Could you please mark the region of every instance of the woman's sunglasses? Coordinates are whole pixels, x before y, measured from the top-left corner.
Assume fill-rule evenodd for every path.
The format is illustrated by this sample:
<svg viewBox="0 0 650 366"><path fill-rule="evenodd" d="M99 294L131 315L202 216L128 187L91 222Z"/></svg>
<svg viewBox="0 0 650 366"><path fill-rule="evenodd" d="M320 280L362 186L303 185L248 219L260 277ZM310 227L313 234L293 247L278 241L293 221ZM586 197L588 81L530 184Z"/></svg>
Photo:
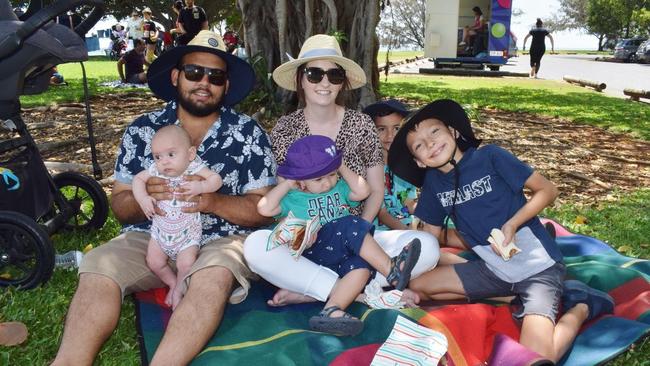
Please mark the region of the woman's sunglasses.
<svg viewBox="0 0 650 366"><path fill-rule="evenodd" d="M183 71L186 79L190 81L196 82L202 80L207 73L209 82L217 86L223 86L227 79L227 75L226 71L219 69L206 67L190 64L186 64L178 68Z"/></svg>
<svg viewBox="0 0 650 366"><path fill-rule="evenodd" d="M306 67L304 70L304 74L306 75L307 79L310 83L316 84L322 81L324 75L327 75L328 79L331 84L338 85L342 84L346 79L346 74L344 69L340 68L334 68L326 70L316 67Z"/></svg>

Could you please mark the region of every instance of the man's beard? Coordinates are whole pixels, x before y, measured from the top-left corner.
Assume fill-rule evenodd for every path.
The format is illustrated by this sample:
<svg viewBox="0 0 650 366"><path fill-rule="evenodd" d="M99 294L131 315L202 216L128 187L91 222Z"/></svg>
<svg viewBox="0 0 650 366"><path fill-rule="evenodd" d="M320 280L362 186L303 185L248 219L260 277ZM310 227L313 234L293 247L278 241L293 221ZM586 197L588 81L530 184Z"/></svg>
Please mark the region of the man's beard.
<svg viewBox="0 0 650 366"><path fill-rule="evenodd" d="M197 117L205 117L215 112L220 106L220 101L199 105L191 101L189 97L186 98L184 93L178 92L178 101L180 105L184 109L189 113Z"/></svg>

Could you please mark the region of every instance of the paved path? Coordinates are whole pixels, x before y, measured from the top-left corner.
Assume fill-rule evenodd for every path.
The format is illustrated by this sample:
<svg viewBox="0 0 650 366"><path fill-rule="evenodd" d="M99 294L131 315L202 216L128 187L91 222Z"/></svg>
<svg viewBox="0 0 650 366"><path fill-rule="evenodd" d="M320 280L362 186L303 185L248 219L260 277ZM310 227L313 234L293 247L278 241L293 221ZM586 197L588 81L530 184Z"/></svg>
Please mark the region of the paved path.
<svg viewBox="0 0 650 366"><path fill-rule="evenodd" d="M628 88L650 90L650 64L630 64L595 61L596 55L551 55L547 54L543 57L539 77L545 79L563 81L563 76L568 75L583 79L606 83L607 87L603 92L608 95L623 98L628 98L623 93L623 89ZM503 66L500 70L513 72L528 73L530 70L528 54L510 59L508 64ZM395 68L404 73L417 73L420 67L425 68L434 68L433 63L425 59L417 62Z"/></svg>
<svg viewBox="0 0 650 366"><path fill-rule="evenodd" d="M545 54L542 60L539 76L541 78L555 80L562 80L563 76L568 75L583 79L607 83L607 87L603 92L609 95L619 97L626 97L623 93L623 89L628 88L650 90L650 64L618 63L595 61L596 56L590 55L553 55ZM530 72L529 55L522 55L510 60L509 64L503 67L503 71L524 72Z"/></svg>

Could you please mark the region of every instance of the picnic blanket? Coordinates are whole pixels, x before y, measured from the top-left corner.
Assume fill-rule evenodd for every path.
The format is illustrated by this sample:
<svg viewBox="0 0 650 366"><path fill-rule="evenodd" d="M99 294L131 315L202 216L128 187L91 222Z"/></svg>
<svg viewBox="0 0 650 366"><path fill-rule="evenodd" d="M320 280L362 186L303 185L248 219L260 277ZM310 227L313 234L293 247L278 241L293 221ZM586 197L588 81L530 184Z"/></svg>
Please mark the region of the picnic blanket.
<svg viewBox="0 0 650 366"><path fill-rule="evenodd" d="M447 365L478 365L497 358L491 354L494 348L499 360L514 360L510 363L499 361L503 365L515 365L525 352L504 340L519 339L518 325L512 320L510 306L484 303L466 304L428 305L417 309L390 310L371 309L360 303L354 304L347 310L364 321L365 327L362 333L353 337L337 337L308 330L308 319L322 310L322 303L301 304L275 308L266 305L266 300L272 296L276 289L262 281L254 284L246 301L240 304L227 306L223 320L217 332L191 365L330 365L334 366L369 365L378 349L390 334L397 316L402 316L445 335L448 341ZM595 365L611 359L628 349L634 342L646 336L650 329L650 261L625 257L601 241L587 236L573 234L553 222L556 227L558 244L565 257L568 278L578 279L593 287L607 292L616 300L615 314L601 317L584 325L572 346L559 365ZM135 294L136 317L143 366L147 365L158 345L171 314L168 309L159 305L163 303L165 291L159 289Z"/></svg>

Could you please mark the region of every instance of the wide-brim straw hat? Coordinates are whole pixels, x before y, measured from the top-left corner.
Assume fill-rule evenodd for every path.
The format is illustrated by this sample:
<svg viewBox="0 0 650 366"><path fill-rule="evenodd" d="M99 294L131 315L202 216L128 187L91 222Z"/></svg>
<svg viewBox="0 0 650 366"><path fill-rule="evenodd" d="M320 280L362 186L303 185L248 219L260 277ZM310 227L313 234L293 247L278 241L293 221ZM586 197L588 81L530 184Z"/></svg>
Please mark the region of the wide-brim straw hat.
<svg viewBox="0 0 650 366"><path fill-rule="evenodd" d="M146 13L152 14L152 12L150 8L149 7L145 7L142 11L143 14Z"/></svg>
<svg viewBox="0 0 650 366"><path fill-rule="evenodd" d="M343 56L339 45L335 37L321 34L308 38L304 43L297 58L289 61L276 68L273 73L273 78L278 85L286 90L296 91L296 71L299 66L311 61L322 60L331 61L342 67L346 72L346 76L351 88L354 89L361 87L366 84L366 75L363 69L354 61Z"/></svg>
<svg viewBox="0 0 650 366"><path fill-rule="evenodd" d="M148 69L147 76L148 84L153 93L162 99L168 101L177 99L177 87L171 83L171 70L179 65L180 61L184 55L195 52L205 52L215 54L226 62L229 86L221 102L225 106L235 105L246 97L254 87L256 78L254 70L248 62L228 52L222 39L218 34L207 30L202 30L186 45L176 47L164 53L155 60Z"/></svg>

